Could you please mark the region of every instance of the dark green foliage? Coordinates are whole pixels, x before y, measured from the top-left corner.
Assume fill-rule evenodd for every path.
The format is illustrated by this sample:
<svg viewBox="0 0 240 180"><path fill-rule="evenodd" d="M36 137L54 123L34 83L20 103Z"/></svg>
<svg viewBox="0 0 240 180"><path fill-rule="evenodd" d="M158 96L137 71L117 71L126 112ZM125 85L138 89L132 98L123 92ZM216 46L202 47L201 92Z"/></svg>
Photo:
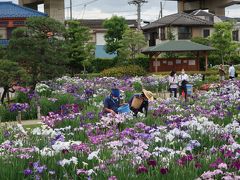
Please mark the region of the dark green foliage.
<svg viewBox="0 0 240 180"><path fill-rule="evenodd" d="M143 68L136 65L128 65L128 66L112 67L114 68L107 69L101 72L102 77L103 76L116 77L133 76L142 76L146 75L146 71Z"/></svg>
<svg viewBox="0 0 240 180"><path fill-rule="evenodd" d="M137 54L138 56L141 52L141 49L146 46L146 43L145 38L142 32L137 30L130 29L126 29L121 40L119 41L120 45L120 48L118 49L119 53L119 56L122 58L131 59L133 62L135 58L136 60Z"/></svg>
<svg viewBox="0 0 240 180"><path fill-rule="evenodd" d="M19 63L23 67L25 68L31 78L30 83L33 90L37 83L43 80L51 79L59 76L63 75L66 69L65 65L68 60L65 46L64 45L63 33L65 32L65 28L63 24L53 19L45 17L34 17L27 20L25 28L18 28L14 31L8 47L8 55L9 59L13 60Z"/></svg>
<svg viewBox="0 0 240 180"><path fill-rule="evenodd" d="M210 40L207 38L199 37L195 37L191 39L191 41L197 43L202 44L208 46L210 45Z"/></svg>
<svg viewBox="0 0 240 180"><path fill-rule="evenodd" d="M26 80L27 79L25 70L18 65L18 63L10 61L11 60L4 60L0 59L0 87L3 87L4 89L4 91L1 98L1 102L4 103L4 100L7 95L12 87L16 82L19 82L24 79ZM9 99L8 100L9 102Z"/></svg>
<svg viewBox="0 0 240 180"><path fill-rule="evenodd" d="M71 74L73 75L73 74L81 72L82 70L86 71L86 68L90 66L93 58L94 51L94 47L93 43L90 42L91 38L90 29L84 26L81 26L80 22L76 21L68 21L67 23L68 27L67 31L65 35L67 46L68 52L68 56L70 60L69 64L68 65L70 69Z"/></svg>
<svg viewBox="0 0 240 180"><path fill-rule="evenodd" d="M128 27L125 18L116 16L113 16L113 17L104 21L103 25L107 30L105 37L106 45L106 52L112 54L116 53L119 54L118 51L118 50L121 46L120 47L120 42L119 42L122 38L125 31Z"/></svg>
<svg viewBox="0 0 240 180"><path fill-rule="evenodd" d="M232 36L233 26L234 24L230 22L222 22L214 25L214 32L211 37L211 42L212 46L216 48L215 54L220 58L223 65L225 62L230 63L231 59L231 57L236 56L237 52L236 50L239 46L239 45L232 41Z"/></svg>
<svg viewBox="0 0 240 180"><path fill-rule="evenodd" d="M137 57L137 58L133 60L127 59L122 59L117 57L113 59L115 59L117 63L116 66L121 66L136 65L141 67L147 71L149 70L149 57L145 56L141 56Z"/></svg>
<svg viewBox="0 0 240 180"><path fill-rule="evenodd" d="M150 58L146 56L140 56L138 57L134 60L135 64L143 68L147 71L149 70Z"/></svg>
<svg viewBox="0 0 240 180"><path fill-rule="evenodd" d="M92 63L93 71L98 73L99 72L103 71L104 70L115 66L117 62L116 59L111 59L97 58L93 60Z"/></svg>

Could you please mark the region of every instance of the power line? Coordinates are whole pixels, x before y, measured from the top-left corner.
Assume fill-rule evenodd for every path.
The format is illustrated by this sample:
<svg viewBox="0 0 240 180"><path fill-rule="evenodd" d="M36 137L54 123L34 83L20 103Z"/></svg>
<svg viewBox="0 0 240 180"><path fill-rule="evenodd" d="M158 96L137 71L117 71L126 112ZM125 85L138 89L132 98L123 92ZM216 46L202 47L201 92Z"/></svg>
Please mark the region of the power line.
<svg viewBox="0 0 240 180"><path fill-rule="evenodd" d="M141 8L142 4L149 2L145 0L132 0L127 3L131 5L132 4L137 6L137 16L138 16L137 20L138 26L138 30L142 29L141 28Z"/></svg>
<svg viewBox="0 0 240 180"><path fill-rule="evenodd" d="M90 0L92 1L88 1L84 3L72 5L73 6L71 7L76 7L88 5L98 1L100 0ZM69 7L65 7L64 9L69 9L71 6L71 4ZM57 10L61 10L63 9L59 9Z"/></svg>

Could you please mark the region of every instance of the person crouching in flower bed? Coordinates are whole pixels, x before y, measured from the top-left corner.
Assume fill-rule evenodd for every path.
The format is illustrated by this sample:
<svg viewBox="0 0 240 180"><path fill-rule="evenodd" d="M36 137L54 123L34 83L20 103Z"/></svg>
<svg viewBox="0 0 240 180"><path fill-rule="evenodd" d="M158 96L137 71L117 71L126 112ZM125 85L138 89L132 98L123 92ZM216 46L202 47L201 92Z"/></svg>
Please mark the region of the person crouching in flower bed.
<svg viewBox="0 0 240 180"><path fill-rule="evenodd" d="M143 89L141 94L137 94L133 95L129 102L129 105L131 110L134 114L134 116L137 116L138 112L144 113L143 112L143 108L145 111L145 118L147 115L148 111L148 107L149 101L153 101L154 100L152 92L148 91L144 89Z"/></svg>
<svg viewBox="0 0 240 180"><path fill-rule="evenodd" d="M105 98L104 103L103 113L106 114L110 113L114 115L118 113L118 109L121 105L120 104L120 90L118 89L111 89L111 94Z"/></svg>

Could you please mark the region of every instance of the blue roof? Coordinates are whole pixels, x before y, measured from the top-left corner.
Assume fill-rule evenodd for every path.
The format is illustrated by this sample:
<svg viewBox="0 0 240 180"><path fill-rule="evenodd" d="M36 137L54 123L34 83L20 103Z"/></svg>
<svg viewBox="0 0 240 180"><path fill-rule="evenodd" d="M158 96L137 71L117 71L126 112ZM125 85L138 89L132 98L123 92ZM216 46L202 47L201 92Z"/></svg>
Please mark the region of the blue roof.
<svg viewBox="0 0 240 180"><path fill-rule="evenodd" d="M114 54L110 54L106 53L104 46L105 45L96 45L95 56L97 58L113 58L117 56Z"/></svg>
<svg viewBox="0 0 240 180"><path fill-rule="evenodd" d="M11 2L0 2L0 18L26 18L40 16L47 16L47 14L40 12L30 8L25 7L15 4Z"/></svg>

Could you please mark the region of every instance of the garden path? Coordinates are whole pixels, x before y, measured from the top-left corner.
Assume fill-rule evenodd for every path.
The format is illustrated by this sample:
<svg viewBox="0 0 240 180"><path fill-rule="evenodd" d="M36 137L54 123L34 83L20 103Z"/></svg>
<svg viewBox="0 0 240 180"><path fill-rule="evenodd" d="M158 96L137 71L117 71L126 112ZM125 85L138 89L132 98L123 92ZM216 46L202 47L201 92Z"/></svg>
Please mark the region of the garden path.
<svg viewBox="0 0 240 180"><path fill-rule="evenodd" d="M39 120L24 120L26 121L22 121L22 125L36 125L41 124L41 121ZM2 125L6 123L17 123L17 121L12 121L10 122L2 122L0 125Z"/></svg>

